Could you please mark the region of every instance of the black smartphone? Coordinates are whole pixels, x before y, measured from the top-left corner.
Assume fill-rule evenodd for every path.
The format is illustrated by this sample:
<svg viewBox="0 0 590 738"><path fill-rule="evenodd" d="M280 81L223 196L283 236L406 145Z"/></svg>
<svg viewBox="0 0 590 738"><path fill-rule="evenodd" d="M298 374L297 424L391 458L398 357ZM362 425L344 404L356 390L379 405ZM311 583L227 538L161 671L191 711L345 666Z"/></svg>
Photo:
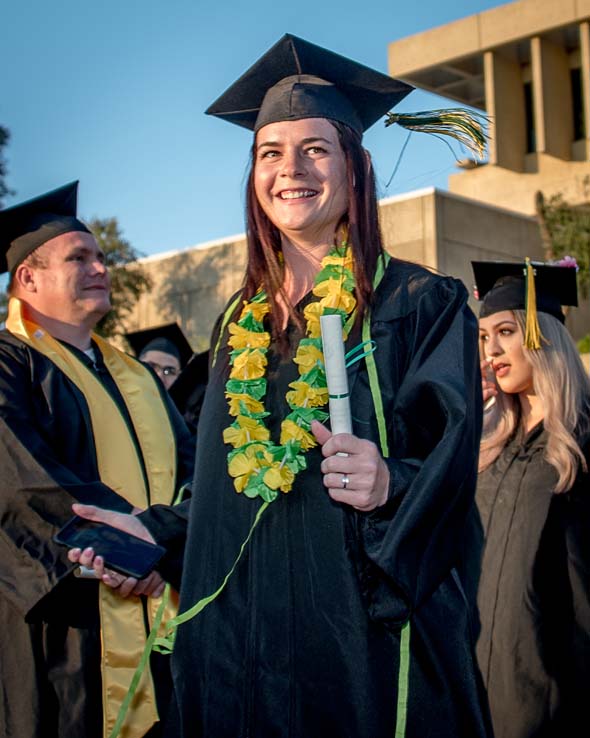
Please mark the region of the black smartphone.
<svg viewBox="0 0 590 738"><path fill-rule="evenodd" d="M85 548L92 547L97 555L103 556L106 567L125 575L140 579L148 575L158 563L166 551L164 547L145 541L135 536L106 524L87 520L78 516L73 516L54 536L54 541L70 548Z"/></svg>

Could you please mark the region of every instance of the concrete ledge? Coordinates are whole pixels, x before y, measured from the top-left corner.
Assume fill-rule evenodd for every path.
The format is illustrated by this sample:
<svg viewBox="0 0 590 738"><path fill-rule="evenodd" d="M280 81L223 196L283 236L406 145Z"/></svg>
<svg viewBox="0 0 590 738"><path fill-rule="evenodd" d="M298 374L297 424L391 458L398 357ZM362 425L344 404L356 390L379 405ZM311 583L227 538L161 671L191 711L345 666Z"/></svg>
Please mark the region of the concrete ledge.
<svg viewBox="0 0 590 738"><path fill-rule="evenodd" d="M590 17L590 0L518 0L393 42L388 45L388 69L391 76L411 81L413 74L451 61L480 54L484 51L522 39L547 32L555 28L579 22Z"/></svg>

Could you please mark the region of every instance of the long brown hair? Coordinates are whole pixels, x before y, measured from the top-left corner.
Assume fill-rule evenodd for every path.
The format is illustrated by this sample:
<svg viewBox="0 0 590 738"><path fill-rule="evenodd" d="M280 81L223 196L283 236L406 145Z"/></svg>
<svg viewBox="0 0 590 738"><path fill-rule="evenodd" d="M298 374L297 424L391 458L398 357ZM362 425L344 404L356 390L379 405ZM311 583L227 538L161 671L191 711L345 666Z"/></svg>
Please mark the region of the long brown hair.
<svg viewBox="0 0 590 738"><path fill-rule="evenodd" d="M347 226L348 234L347 239L353 249L357 304L359 320L372 302L373 293L372 281L379 257L383 257L384 253L379 225L375 179L369 155L362 146L360 136L347 126L338 122L330 121L337 131L346 162L348 201L348 207L341 226ZM282 287L283 271L280 260L281 246L280 232L267 217L257 199L254 186L254 171L256 159L256 140L251 148L251 158L246 190L246 217L248 260L243 291L243 300L249 300L261 286L268 296L271 309L270 317L273 334L280 337L281 329L278 322L277 295L281 294L292 319L301 326L301 320L284 294Z"/></svg>

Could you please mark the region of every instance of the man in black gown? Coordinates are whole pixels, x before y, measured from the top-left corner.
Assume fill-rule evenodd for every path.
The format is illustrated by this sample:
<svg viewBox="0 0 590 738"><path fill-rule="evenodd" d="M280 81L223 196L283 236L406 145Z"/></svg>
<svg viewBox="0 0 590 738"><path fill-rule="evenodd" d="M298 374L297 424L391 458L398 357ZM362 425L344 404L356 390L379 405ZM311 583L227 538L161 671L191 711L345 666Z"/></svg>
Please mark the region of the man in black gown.
<svg viewBox="0 0 590 738"><path fill-rule="evenodd" d="M185 424L151 371L91 333L98 321L110 309L109 282L103 254L86 226L76 218L77 182L0 213L0 272L10 272L8 328L0 333L0 518L2 522L0 545L0 736L98 738L109 733L145 639L146 620L156 605L154 599L138 595L160 593L164 583L158 573L138 584L131 597L123 599L95 580L75 576L80 571L67 560L67 550L53 542L53 535L71 516L71 504L80 500L128 512L157 502L172 503L180 486L191 478L194 448ZM131 710L132 726L126 736L157 735L157 715L153 684L147 678L139 689L140 705ZM152 669L160 709L163 705L166 671L152 661Z"/></svg>

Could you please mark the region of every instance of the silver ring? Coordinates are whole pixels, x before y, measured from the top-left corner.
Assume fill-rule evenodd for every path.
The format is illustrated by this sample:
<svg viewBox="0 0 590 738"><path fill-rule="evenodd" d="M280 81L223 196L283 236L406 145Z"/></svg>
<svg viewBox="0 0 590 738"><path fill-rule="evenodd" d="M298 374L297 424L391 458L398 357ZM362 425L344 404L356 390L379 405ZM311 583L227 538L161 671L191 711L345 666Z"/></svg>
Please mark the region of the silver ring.
<svg viewBox="0 0 590 738"><path fill-rule="evenodd" d="M349 477L347 474L343 474L341 482L342 482L342 488L345 489L346 489L350 481Z"/></svg>

